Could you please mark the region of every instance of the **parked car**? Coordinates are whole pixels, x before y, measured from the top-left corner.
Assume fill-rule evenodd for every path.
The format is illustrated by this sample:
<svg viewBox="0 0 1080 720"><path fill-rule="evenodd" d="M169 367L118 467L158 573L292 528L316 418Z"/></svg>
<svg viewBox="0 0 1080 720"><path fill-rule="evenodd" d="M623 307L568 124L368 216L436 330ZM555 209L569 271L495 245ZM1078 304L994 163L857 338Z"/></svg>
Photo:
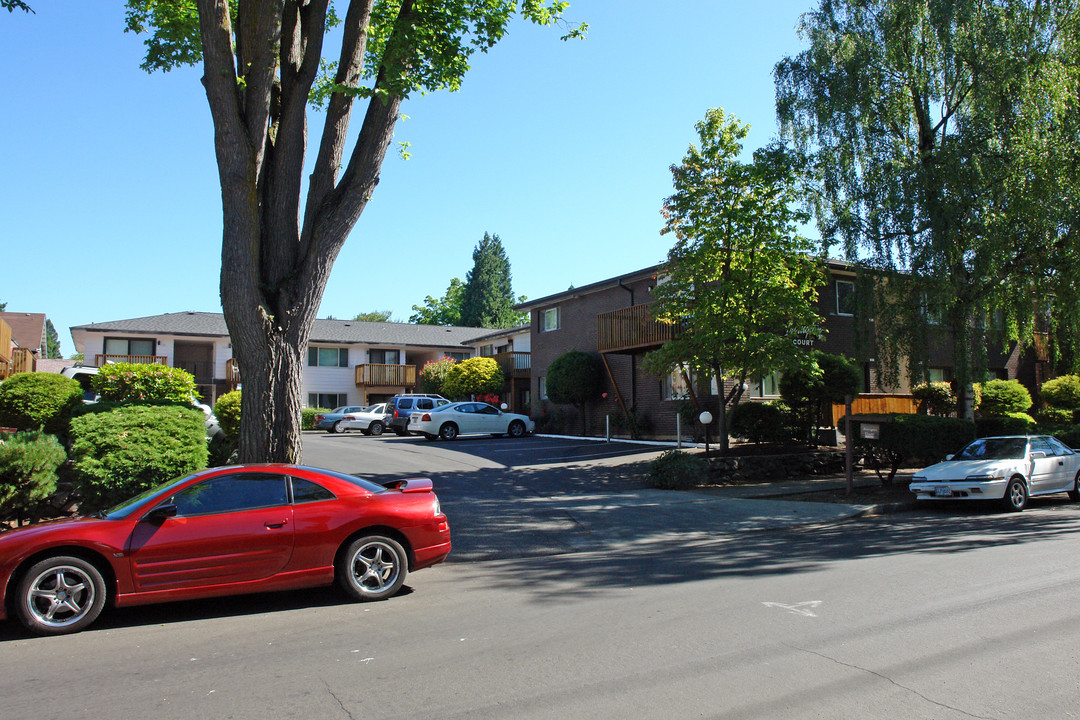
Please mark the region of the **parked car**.
<svg viewBox="0 0 1080 720"><path fill-rule="evenodd" d="M319 413L314 416L313 421L314 428L325 430L329 433L338 433L345 432L345 428L340 424L345 415L360 412L364 410L365 406L343 406L334 409L326 413Z"/></svg>
<svg viewBox="0 0 1080 720"><path fill-rule="evenodd" d="M505 412L489 404L480 402L456 402L425 412L414 412L409 419L408 429L410 433L422 435L431 440L438 438L453 440L459 435L470 434L482 434L505 435L515 438L522 437L535 431L535 423L528 416Z"/></svg>
<svg viewBox="0 0 1080 720"><path fill-rule="evenodd" d="M83 402L87 404L98 403L100 396L93 387L93 378L97 375L99 367L77 365L63 368L60 375L74 379L79 383L83 391ZM206 438L211 439L224 434L211 407L204 403L200 402L198 398L191 396L190 401L191 405L203 412L205 418Z"/></svg>
<svg viewBox="0 0 1080 720"><path fill-rule="evenodd" d="M1072 501L1080 501L1080 455L1052 436L1004 436L978 439L956 454L915 474L909 486L917 500L998 500L1009 510L1022 511L1030 497L1065 492Z"/></svg>
<svg viewBox="0 0 1080 720"><path fill-rule="evenodd" d="M338 432L343 432L347 430L360 430L363 435L381 435L385 427L385 402L364 408L360 411L346 414L337 424Z"/></svg>
<svg viewBox="0 0 1080 720"><path fill-rule="evenodd" d="M447 405L451 402L442 396L433 394L400 394L393 397L386 403L386 427L399 436L405 436L409 434L407 428L409 416L415 411L424 411Z"/></svg>
<svg viewBox="0 0 1080 720"><path fill-rule="evenodd" d="M410 572L440 563L451 550L449 526L429 479L397 480L385 487L351 475L308 467L284 465L214 467L157 487L98 515L23 527L0 534L0 620L12 609L24 626L36 634L55 635L80 631L92 623L106 604L123 606L327 585L336 582L356 601L381 600L396 594Z"/></svg>

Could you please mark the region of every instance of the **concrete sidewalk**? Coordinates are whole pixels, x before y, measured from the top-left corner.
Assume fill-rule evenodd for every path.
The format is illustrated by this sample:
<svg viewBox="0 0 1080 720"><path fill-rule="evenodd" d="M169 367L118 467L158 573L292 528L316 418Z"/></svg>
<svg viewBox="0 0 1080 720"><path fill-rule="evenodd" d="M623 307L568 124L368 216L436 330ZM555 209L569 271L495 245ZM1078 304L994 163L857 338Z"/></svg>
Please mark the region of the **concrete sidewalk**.
<svg viewBox="0 0 1080 720"><path fill-rule="evenodd" d="M685 492L642 488L593 493L523 498L510 502L480 497L469 498L470 511L456 514L448 507L455 547L450 561L472 561L530 557L587 551L610 551L646 543L665 542L682 543L729 538L742 532L774 530L838 522L860 516L909 509L914 503L904 503L901 507L790 500L790 496L827 489L847 487L843 476L831 476L800 481L708 488ZM859 476L858 485L878 484L876 476ZM906 485L908 478L897 476L896 482Z"/></svg>

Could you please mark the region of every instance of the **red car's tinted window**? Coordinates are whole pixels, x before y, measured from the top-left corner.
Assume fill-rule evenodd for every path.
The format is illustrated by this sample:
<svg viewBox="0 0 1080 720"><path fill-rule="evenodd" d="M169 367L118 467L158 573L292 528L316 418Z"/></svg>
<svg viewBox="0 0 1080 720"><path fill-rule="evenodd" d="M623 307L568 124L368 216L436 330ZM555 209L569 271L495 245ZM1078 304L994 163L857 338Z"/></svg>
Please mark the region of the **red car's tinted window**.
<svg viewBox="0 0 1080 720"><path fill-rule="evenodd" d="M177 507L178 514L186 516L233 512L251 509L284 505L288 504L286 478L282 475L258 473L238 473L211 478L182 489L173 496L172 501Z"/></svg>
<svg viewBox="0 0 1080 720"><path fill-rule="evenodd" d="M316 483L308 480L295 477L291 479L293 498L293 503L295 504L334 499L336 497L331 491Z"/></svg>

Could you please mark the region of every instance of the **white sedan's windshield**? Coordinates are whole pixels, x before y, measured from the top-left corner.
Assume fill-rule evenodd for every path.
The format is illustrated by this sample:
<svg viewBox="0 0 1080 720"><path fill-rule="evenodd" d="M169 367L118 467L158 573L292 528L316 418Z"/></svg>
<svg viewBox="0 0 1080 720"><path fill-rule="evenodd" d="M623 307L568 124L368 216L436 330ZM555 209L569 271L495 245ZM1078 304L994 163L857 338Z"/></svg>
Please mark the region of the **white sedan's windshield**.
<svg viewBox="0 0 1080 720"><path fill-rule="evenodd" d="M1026 438L984 438L970 444L954 456L953 460L1019 459L1025 458L1027 443Z"/></svg>

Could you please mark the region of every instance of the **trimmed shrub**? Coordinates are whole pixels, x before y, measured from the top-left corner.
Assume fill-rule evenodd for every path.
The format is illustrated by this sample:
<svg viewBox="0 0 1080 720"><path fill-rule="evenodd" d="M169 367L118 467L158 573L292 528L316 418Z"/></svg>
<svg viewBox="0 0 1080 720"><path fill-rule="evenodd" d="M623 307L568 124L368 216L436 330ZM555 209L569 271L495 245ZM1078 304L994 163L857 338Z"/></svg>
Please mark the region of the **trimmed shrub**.
<svg viewBox="0 0 1080 720"><path fill-rule="evenodd" d="M977 418L976 423L978 437L987 437L1007 435L1023 435L1033 433L1037 422L1031 416L1021 412L1014 412L1003 415Z"/></svg>
<svg viewBox="0 0 1080 720"><path fill-rule="evenodd" d="M648 475L650 487L662 489L689 489L707 482L709 471L709 464L707 460L678 450L670 450L663 453L650 463Z"/></svg>
<svg viewBox="0 0 1080 720"><path fill-rule="evenodd" d="M447 371L443 387L443 394L450 398L463 398L474 394L495 393L501 391L504 381L503 373L497 362L492 357L474 357L455 364Z"/></svg>
<svg viewBox="0 0 1080 720"><path fill-rule="evenodd" d="M239 433L241 410L241 390L234 390L220 396L214 406L213 411L219 425L226 436L232 439L236 439Z"/></svg>
<svg viewBox="0 0 1080 720"><path fill-rule="evenodd" d="M331 411L329 408L303 408L301 411L301 430L315 430L314 419L315 415L322 413L327 413Z"/></svg>
<svg viewBox="0 0 1080 720"><path fill-rule="evenodd" d="M924 414L940 416L948 416L956 409L957 399L950 384L946 382L930 382L915 386L911 391L913 398L919 401L919 411Z"/></svg>
<svg viewBox="0 0 1080 720"><path fill-rule="evenodd" d="M101 368L92 380L93 387L100 395L102 400L120 402L160 401L182 403L190 403L195 394L196 388L193 375L183 369L157 364L111 363Z"/></svg>
<svg viewBox="0 0 1080 720"><path fill-rule="evenodd" d="M1040 395L1042 400L1054 408L1069 410L1075 410L1080 409L1080 376L1074 375L1065 375L1049 380L1040 387Z"/></svg>
<svg viewBox="0 0 1080 720"><path fill-rule="evenodd" d="M976 438L976 426L971 420L922 415L892 414L892 421L879 423L879 438L875 440L862 438L861 423L854 422L856 449L865 454L884 485L891 484L899 467L904 463L924 465L943 460L946 455L954 453Z"/></svg>
<svg viewBox="0 0 1080 720"><path fill-rule="evenodd" d="M983 417L996 416L1005 416L1011 413L1024 413L1031 407L1032 401L1029 392L1022 384L1015 380L991 380L981 385L981 396L977 410Z"/></svg>
<svg viewBox="0 0 1080 720"><path fill-rule="evenodd" d="M14 427L22 431L42 430L54 433L65 431L72 412L82 404L83 391L77 381L57 374L29 372L15 374L0 384L0 425Z"/></svg>
<svg viewBox="0 0 1080 720"><path fill-rule="evenodd" d="M783 407L769 402L744 402L737 405L732 411L729 430L733 436L740 437L755 443L768 442L781 442L790 438L787 415Z"/></svg>
<svg viewBox="0 0 1080 720"><path fill-rule="evenodd" d="M444 385L447 375L452 367L458 362L449 356L444 356L436 360L427 362L420 370L418 384L419 392L433 394L444 394Z"/></svg>
<svg viewBox="0 0 1080 720"><path fill-rule="evenodd" d="M1057 407L1044 408L1036 412L1035 419L1040 426L1065 426L1073 424L1074 410Z"/></svg>
<svg viewBox="0 0 1080 720"><path fill-rule="evenodd" d="M1059 429L1052 434L1058 439L1071 448L1080 449L1080 425L1073 425L1069 427Z"/></svg>
<svg viewBox="0 0 1080 720"><path fill-rule="evenodd" d="M0 443L0 519L7 521L14 520L20 523L26 519L38 519L40 506L56 491L58 478L57 471L66 459L66 452L56 437L39 431L17 433L5 437Z"/></svg>
<svg viewBox="0 0 1080 720"><path fill-rule="evenodd" d="M129 405L113 407L104 406L99 410L72 419L70 429L74 479L82 499L82 508L92 510L108 507L161 483L206 467L208 457L204 414L199 410L186 405Z"/></svg>

